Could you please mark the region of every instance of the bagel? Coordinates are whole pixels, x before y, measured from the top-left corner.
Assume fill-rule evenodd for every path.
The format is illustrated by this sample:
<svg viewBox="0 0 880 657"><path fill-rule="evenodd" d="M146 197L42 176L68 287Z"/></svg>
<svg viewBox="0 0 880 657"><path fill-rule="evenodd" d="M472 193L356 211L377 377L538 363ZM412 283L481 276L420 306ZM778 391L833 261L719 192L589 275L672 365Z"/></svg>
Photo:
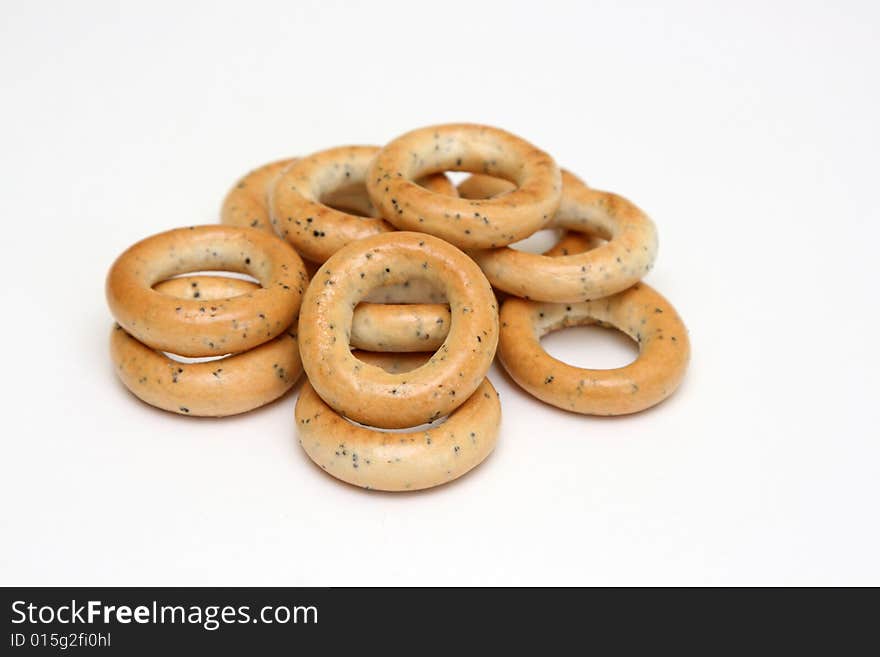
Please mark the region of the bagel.
<svg viewBox="0 0 880 657"><path fill-rule="evenodd" d="M549 155L511 133L493 127L470 124L450 124L418 129L397 138L381 149L370 166L366 183L370 198L386 220L401 230L421 231L437 236L463 249L476 249L500 247L523 239L546 225L559 207L561 196L561 179L558 167ZM478 172L508 179L516 184L516 189L498 198L475 200L452 198L419 187L414 180L421 176L449 170Z"/></svg>
<svg viewBox="0 0 880 657"><path fill-rule="evenodd" d="M130 335L153 349L190 357L216 356L246 351L274 338L287 330L298 313L307 280L303 262L290 246L261 230L219 225L210 225L170 230L142 240L125 251L112 265L106 281L107 301L116 320ZM154 285L175 275L204 270L222 270L249 274L261 282L261 289L238 296L206 301L200 298L184 299L168 296L153 289Z"/></svg>
<svg viewBox="0 0 880 657"><path fill-rule="evenodd" d="M475 392L442 423L404 432L383 432L348 422L325 403L308 383L304 384L297 401L295 412L299 443L312 461L337 479L368 489L391 491L419 490L444 484L464 474L485 460L495 447L501 418L501 409L497 393L487 378L483 380ZM408 354L404 356L359 352L356 357L374 367L379 367L391 373L402 374L418 368L431 354Z"/></svg>
<svg viewBox="0 0 880 657"><path fill-rule="evenodd" d="M111 358L116 372L123 384L136 396L150 405L182 415L220 417L246 412L266 404L282 396L295 384L303 371L295 331L287 331L272 340L245 352L206 362L187 363L178 361L139 342L116 324L111 334L110 345ZM257 288L256 284L244 280L214 276L200 276L171 279L154 286L159 293L182 298L191 298L197 293L203 302L249 292Z"/></svg>
<svg viewBox="0 0 880 657"><path fill-rule="evenodd" d="M680 317L668 301L646 284L640 283L616 295L590 302L563 304L529 301L511 297L504 302L501 311L501 334L498 353L504 367L516 383L532 395L553 406L578 413L600 415L619 415L637 412L655 405L673 393L682 380L690 358L690 345L687 331ZM549 332L567 327L594 324L620 329L639 344L639 356L634 362L622 368L599 370L574 367L551 357L541 346L540 339Z"/></svg>
<svg viewBox="0 0 880 657"><path fill-rule="evenodd" d="M449 306L441 303L380 303L360 303L354 308L351 333L351 344L353 348L374 352L420 352L439 348L447 336L450 320ZM181 277L167 280L154 286L155 290L178 298L193 298L197 293L201 299L230 297L251 293L259 289L258 284L245 280L225 277L200 275ZM390 297L406 296L398 291L406 291L410 288L400 285L373 291L378 292L384 291ZM424 281L421 290L433 289Z"/></svg>
<svg viewBox="0 0 880 657"><path fill-rule="evenodd" d="M350 419L380 428L400 428L432 421L449 413L463 403L480 384L492 362L497 344L497 307L491 288L475 263L459 250L437 238L419 233L393 232L378 235L350 244L332 256L318 271L305 296L299 324L300 347L304 367L315 390L327 404ZM450 307L450 327L447 337L428 363L407 374L392 374L358 360L349 350L353 309L370 290L382 285L401 283L416 278L427 280L444 291Z"/></svg>
<svg viewBox="0 0 880 657"><path fill-rule="evenodd" d="M570 231L602 237L606 242L586 252L560 257L527 253L506 247L469 252L495 287L511 294L528 299L551 302L575 302L601 298L622 291L640 280L652 267L657 251L657 234L653 222L639 209L621 196L591 189L570 173L563 171L563 192L561 205L551 225ZM479 187L475 184L465 190L475 194ZM483 179L477 179L480 185L492 185Z"/></svg>

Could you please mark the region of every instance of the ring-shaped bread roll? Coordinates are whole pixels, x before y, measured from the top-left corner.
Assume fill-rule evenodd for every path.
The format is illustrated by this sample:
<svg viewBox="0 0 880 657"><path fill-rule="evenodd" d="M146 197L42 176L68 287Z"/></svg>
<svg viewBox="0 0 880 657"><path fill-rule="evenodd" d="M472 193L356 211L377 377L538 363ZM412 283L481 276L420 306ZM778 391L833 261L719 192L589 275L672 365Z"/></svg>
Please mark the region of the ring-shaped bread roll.
<svg viewBox="0 0 880 657"><path fill-rule="evenodd" d="M657 234L653 222L637 207L621 196L592 189L564 170L562 203L552 222L553 226L603 237L607 242L587 252L561 257L551 257L504 248L468 252L480 266L494 287L527 299L551 302L574 302L602 298L628 288L643 277L652 267L657 251Z"/></svg>
<svg viewBox="0 0 880 657"><path fill-rule="evenodd" d="M226 358L194 363L179 362L142 344L129 335L117 324L111 334L111 356L117 374L128 389L146 403L181 415L219 417L247 412L279 398L290 389L303 372L295 333L289 331L258 347ZM248 281L220 276L193 276L166 280L153 287L163 294L183 298L192 298L197 293L202 300L208 301L250 292L260 286Z"/></svg>
<svg viewBox="0 0 880 657"><path fill-rule="evenodd" d="M310 459L331 475L345 482L368 489L391 491L419 490L443 484L461 476L485 460L495 447L501 418L501 409L497 392L485 377L475 392L442 423L419 430L403 432L383 432L350 423L326 404L308 383L304 384L297 401L295 413L300 443ZM403 373L418 367L431 354L411 354L389 358L386 354L357 353L359 359L394 373Z"/></svg>
<svg viewBox="0 0 880 657"><path fill-rule="evenodd" d="M480 384L493 360L498 334L497 307L492 289L475 263L462 252L442 240L423 234L408 232L392 232L378 235L350 244L335 254L321 267L307 290L300 315L299 336L303 365L315 390L336 411L356 421L382 428L408 427L435 420L460 406ZM382 285L401 283L416 278L428 280L445 292L450 308L450 328L445 341L426 364L407 374L392 374L358 360L349 350L353 309L370 290Z"/></svg>
<svg viewBox="0 0 880 657"><path fill-rule="evenodd" d="M387 220L398 228L429 233L465 249L493 248L513 243L527 237L548 223L558 208L561 194L560 170L549 155L511 133L492 127L469 124L450 124L419 129L398 137L381 150L371 165L366 186L373 202ZM515 183L516 189L498 198L472 200L451 198L425 190L413 182L419 176L447 170L479 172L507 179Z"/></svg>
<svg viewBox="0 0 880 657"><path fill-rule="evenodd" d="M287 330L298 313L307 278L302 260L288 244L258 229L215 225L170 230L142 240L125 251L112 265L106 283L107 300L116 321L131 335L149 347L189 357L217 356L245 351L270 340ZM222 270L249 274L261 282L261 289L237 296L206 301L200 298L186 299L174 298L152 289L155 284L179 274L207 270Z"/></svg>
<svg viewBox="0 0 880 657"><path fill-rule="evenodd" d="M353 348L374 352L423 352L439 348L447 336L450 322L450 313L448 305L441 303L359 303L354 310L350 340ZM247 280L209 275L196 275L170 279L154 286L157 291L180 298L193 298L197 294L203 299L230 297L250 293L259 289L259 285ZM407 290L403 286L396 286L389 295L398 289Z"/></svg>
<svg viewBox="0 0 880 657"><path fill-rule="evenodd" d="M269 197L270 212L276 232L291 243L304 258L321 263L347 244L374 235L391 231L395 228L379 216L367 217L348 213L327 205L326 197L343 189L363 189L368 166L380 149L374 146L344 146L321 151L296 161L278 176ZM429 177L421 182L444 196L457 193L454 186L442 172Z"/></svg>
<svg viewBox="0 0 880 657"><path fill-rule="evenodd" d="M502 364L517 384L534 396L551 405L577 413L599 415L619 415L640 411L658 403L673 393L683 378L690 356L689 334L676 311L666 299L643 282L617 294L596 301L566 304L543 303L508 297L501 309L501 334L498 353ZM540 338L550 332L564 327L594 324L615 327L625 333L639 344L639 357L626 367L606 370L597 370L574 367L552 357L541 347Z"/></svg>

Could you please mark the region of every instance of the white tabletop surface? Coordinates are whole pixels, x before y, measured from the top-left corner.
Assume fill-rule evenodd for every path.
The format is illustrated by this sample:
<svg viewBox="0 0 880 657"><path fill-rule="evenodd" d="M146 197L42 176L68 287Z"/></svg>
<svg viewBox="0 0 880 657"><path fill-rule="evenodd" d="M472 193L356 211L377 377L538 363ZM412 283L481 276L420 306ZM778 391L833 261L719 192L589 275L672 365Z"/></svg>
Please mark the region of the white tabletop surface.
<svg viewBox="0 0 880 657"><path fill-rule="evenodd" d="M2 181L2 457L0 461L0 584L336 585L365 584L880 584L878 354L872 344L878 321L879 6L875 3L559 3L536 3L337 3L19 2L0 7L0 177ZM179 417L139 403L115 378L107 350L111 318L104 300L104 275L117 254L142 237L176 226L216 222L221 198L240 174L266 161L348 143L381 144L414 127L454 121L483 122L508 129L539 145L593 186L623 194L648 212L658 225L661 246L656 266L646 280L674 303L690 329L694 358L677 395L648 412L613 420L563 413L525 394L495 364L489 375L501 394L504 417L498 449L480 468L449 486L412 494L368 493L330 478L308 460L295 440L294 393L258 411L220 421ZM634 347L600 329L571 329L544 340L551 353L575 364L611 367L634 357Z"/></svg>

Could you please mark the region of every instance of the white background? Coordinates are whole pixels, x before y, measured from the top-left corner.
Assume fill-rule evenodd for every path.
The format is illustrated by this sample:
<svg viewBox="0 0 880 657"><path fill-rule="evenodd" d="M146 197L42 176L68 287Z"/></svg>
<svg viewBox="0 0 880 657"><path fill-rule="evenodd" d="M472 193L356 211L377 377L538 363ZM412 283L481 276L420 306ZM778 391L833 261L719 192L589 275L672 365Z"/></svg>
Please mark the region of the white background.
<svg viewBox="0 0 880 657"><path fill-rule="evenodd" d="M533 3L192 3L4 2L0 11L0 178L2 218L2 458L0 462L0 584L334 585L358 584L880 584L880 432L878 428L878 193L878 4L873 2L571 3ZM525 395L495 366L489 375L501 393L504 421L498 448L485 464L456 483L420 494L373 494L339 483L314 467L296 443L292 395L259 411L221 421L184 418L150 408L132 397L114 377L107 350L111 319L103 298L104 274L117 254L142 237L177 226L216 221L222 197L240 174L266 161L348 143L382 143L414 127L452 121L484 122L506 128L544 148L593 186L621 193L648 211L658 226L662 247L649 281L675 304L690 329L694 359L676 396L649 412L613 420L566 414ZM635 353L625 342L596 330L576 329L546 339L550 352L579 365L618 365Z"/></svg>

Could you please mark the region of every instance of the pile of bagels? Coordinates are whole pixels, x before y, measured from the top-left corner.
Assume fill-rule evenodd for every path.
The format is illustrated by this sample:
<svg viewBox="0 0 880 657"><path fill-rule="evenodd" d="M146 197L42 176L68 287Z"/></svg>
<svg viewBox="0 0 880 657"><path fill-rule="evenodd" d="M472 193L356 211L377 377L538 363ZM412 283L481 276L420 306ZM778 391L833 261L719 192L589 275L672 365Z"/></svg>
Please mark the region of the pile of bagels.
<svg viewBox="0 0 880 657"><path fill-rule="evenodd" d="M484 125L452 124L417 129L381 147L347 146L265 165L244 176L224 198L220 224L178 228L149 237L128 248L112 265L106 283L107 301L116 321L109 341L115 370L125 386L147 404L182 415L219 417L250 411L286 394L306 371L295 409L298 439L310 459L334 477L366 489L398 491L423 489L449 482L480 464L494 450L502 418L498 394L486 376L496 354L515 383L543 402L574 413L608 416L632 413L651 407L672 394L684 376L690 354L687 330L669 301L640 280L652 268L657 250L657 230L648 216L621 195L593 189L537 147L506 131ZM574 367L550 357L539 340L552 330L588 324L617 328L639 344L638 359L624 367L602 371ZM541 255L509 246L549 227L560 234L554 247ZM456 187L445 172L471 173Z"/></svg>

